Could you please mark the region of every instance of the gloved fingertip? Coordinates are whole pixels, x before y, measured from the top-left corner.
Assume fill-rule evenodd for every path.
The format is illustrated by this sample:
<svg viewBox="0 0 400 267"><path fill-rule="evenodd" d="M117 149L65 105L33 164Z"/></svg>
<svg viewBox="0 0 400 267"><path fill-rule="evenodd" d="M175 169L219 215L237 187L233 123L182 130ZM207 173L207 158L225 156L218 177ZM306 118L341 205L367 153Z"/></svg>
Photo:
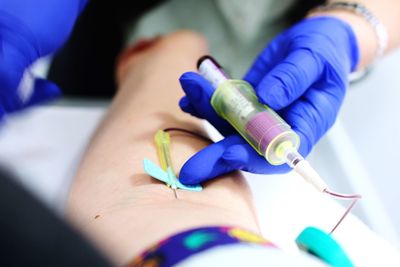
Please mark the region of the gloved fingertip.
<svg viewBox="0 0 400 267"><path fill-rule="evenodd" d="M200 74L193 72L187 72L183 74L182 74L179 80L184 90L186 89L185 86L190 89L191 88L195 86L197 88L202 90L205 94L211 96L215 90L212 86L211 83L202 76Z"/></svg>
<svg viewBox="0 0 400 267"><path fill-rule="evenodd" d="M187 160L182 167L179 174L179 180L184 184L191 185L199 183L209 178L210 172L211 171L208 167L205 158L208 158L207 147L194 155Z"/></svg>
<svg viewBox="0 0 400 267"><path fill-rule="evenodd" d="M202 77L198 74L198 73L190 71L186 72L185 72L180 76L179 80L181 81L188 80L196 80Z"/></svg>
<svg viewBox="0 0 400 267"><path fill-rule="evenodd" d="M185 112L187 112L186 110L191 106L190 102L186 96L184 96L179 100L179 104L178 102L180 108Z"/></svg>
<svg viewBox="0 0 400 267"><path fill-rule="evenodd" d="M185 76L186 72L179 80L182 88L188 98L192 101L193 101L197 102L201 100L202 96L202 89L198 82L195 80L189 77L189 74Z"/></svg>
<svg viewBox="0 0 400 267"><path fill-rule="evenodd" d="M185 163L181 170L179 174L179 181L184 184L187 185L195 185L210 179L207 175L202 172L202 170L198 169L197 166L193 165L191 161L189 159L189 161Z"/></svg>
<svg viewBox="0 0 400 267"><path fill-rule="evenodd" d="M185 72L180 76L179 81L181 85L184 90L189 87L190 88L194 86L200 86L203 81L203 77L198 74L199 73L191 72Z"/></svg>
<svg viewBox="0 0 400 267"><path fill-rule="evenodd" d="M187 184L194 184L203 182L209 180L237 169L232 166L234 164L230 164L222 158L222 156L227 148L233 144L237 140L236 136L232 136L224 139L216 143L210 145L204 148L200 151L191 157L183 166L180 172L180 178L182 183Z"/></svg>
<svg viewBox="0 0 400 267"><path fill-rule="evenodd" d="M47 80L41 79L36 79L35 82L34 89L30 98L24 104L25 107L53 100L57 98L62 95L61 91L58 86L51 82Z"/></svg>
<svg viewBox="0 0 400 267"><path fill-rule="evenodd" d="M179 105L182 111L196 117L201 118L202 118L191 104L189 100L188 100L186 96L183 96L179 102Z"/></svg>
<svg viewBox="0 0 400 267"><path fill-rule="evenodd" d="M44 94L42 94L48 97L48 99L53 99L61 96L62 94L62 92L58 86L52 82L47 81L45 80L40 81L44 83L43 86L45 89L43 90Z"/></svg>
<svg viewBox="0 0 400 267"><path fill-rule="evenodd" d="M201 181L200 181L188 173L183 170L182 169L179 176L179 180L182 184L187 185L193 185L201 183Z"/></svg>

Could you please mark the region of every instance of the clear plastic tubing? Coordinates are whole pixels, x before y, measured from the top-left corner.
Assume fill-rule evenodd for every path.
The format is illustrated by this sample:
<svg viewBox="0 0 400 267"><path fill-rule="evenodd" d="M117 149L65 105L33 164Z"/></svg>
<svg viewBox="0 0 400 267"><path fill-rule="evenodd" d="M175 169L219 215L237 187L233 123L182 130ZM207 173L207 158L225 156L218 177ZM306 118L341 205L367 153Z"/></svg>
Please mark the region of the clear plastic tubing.
<svg viewBox="0 0 400 267"><path fill-rule="evenodd" d="M272 165L276 165L287 164L309 182L316 187L318 191L324 192L328 187L318 174L302 156L297 151L300 144L300 138L282 118L277 113L267 106L259 102L254 90L250 84L242 80L233 80L228 77L217 62L211 56L204 56L199 59L197 66L200 74L211 83L215 90L211 99L211 104L217 114L229 122L254 149L261 155Z"/></svg>

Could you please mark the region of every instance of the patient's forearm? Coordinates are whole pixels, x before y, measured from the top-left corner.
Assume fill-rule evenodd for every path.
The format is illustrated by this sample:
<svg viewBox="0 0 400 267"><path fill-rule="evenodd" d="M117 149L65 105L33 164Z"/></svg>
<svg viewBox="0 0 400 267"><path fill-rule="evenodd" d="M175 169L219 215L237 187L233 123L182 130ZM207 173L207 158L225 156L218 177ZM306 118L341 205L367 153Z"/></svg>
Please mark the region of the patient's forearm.
<svg viewBox="0 0 400 267"><path fill-rule="evenodd" d="M108 113L91 142L75 178L70 195L67 215L112 257L117 264L125 263L141 250L162 238L188 228L207 225L237 225L254 231L258 230L251 202L251 196L247 186L240 174L236 173L207 184L201 193L179 190L177 201L169 188L145 174L142 165L143 157L158 163L153 137L156 131L168 127L179 127L191 130L201 131L200 121L181 112L178 107L179 98L183 95L177 79L183 71L194 70L196 59L206 53L205 42L199 37L189 33L178 33L164 39L151 48L134 57L121 81L118 93L112 104ZM172 136L172 157L177 171L188 157L206 145L204 141L180 134Z"/></svg>

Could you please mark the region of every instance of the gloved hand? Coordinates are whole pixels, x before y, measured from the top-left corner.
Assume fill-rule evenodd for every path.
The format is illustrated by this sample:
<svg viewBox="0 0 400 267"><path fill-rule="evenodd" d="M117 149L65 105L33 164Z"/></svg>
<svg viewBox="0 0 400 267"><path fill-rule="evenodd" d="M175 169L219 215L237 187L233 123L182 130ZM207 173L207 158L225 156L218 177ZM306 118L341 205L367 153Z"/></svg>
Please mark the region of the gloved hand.
<svg viewBox="0 0 400 267"><path fill-rule="evenodd" d="M359 60L359 51L356 38L350 26L341 20L331 17L318 17L303 20L276 37L260 54L244 78L254 87L261 102L276 110L300 137L301 141L299 151L304 157L308 154L314 145L333 124L344 97L348 83L348 74L355 69ZM181 86L186 94L179 103L182 110L197 117L206 119L218 129L226 138L203 149L187 161L182 168L180 174L181 182L187 184L195 184L238 169L255 173L281 173L289 170L288 165L272 166L238 135L236 131L225 121L219 117L210 105L210 100L214 90L209 82L197 74L188 72L182 75L180 79Z"/></svg>
<svg viewBox="0 0 400 267"><path fill-rule="evenodd" d="M60 91L56 85L46 80L36 78L24 72L34 61L53 52L61 46L67 39L80 12L84 7L87 0L5 0L0 0L0 122L4 114L15 111L40 102L52 99L60 94ZM34 87L33 92L25 99L21 99L21 92L18 91L20 86L30 86L30 84ZM24 75L25 84L21 85L21 80Z"/></svg>

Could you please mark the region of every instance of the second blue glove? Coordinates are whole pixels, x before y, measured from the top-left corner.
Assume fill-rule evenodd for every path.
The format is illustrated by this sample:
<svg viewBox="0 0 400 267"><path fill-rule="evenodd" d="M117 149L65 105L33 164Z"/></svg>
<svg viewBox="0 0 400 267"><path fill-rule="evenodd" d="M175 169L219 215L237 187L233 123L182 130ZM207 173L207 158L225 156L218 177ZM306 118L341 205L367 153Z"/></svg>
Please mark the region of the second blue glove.
<svg viewBox="0 0 400 267"><path fill-rule="evenodd" d="M10 0L0 0L0 122L4 114L14 112L35 104L53 99L61 93L58 87L50 81L33 77L26 69L39 58L54 52L63 44L71 32L76 19L88 0L37 0L33 1L29 0L20 1ZM32 89L32 92L22 97L22 93L18 90L25 87Z"/></svg>

